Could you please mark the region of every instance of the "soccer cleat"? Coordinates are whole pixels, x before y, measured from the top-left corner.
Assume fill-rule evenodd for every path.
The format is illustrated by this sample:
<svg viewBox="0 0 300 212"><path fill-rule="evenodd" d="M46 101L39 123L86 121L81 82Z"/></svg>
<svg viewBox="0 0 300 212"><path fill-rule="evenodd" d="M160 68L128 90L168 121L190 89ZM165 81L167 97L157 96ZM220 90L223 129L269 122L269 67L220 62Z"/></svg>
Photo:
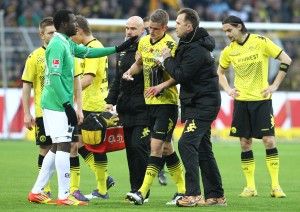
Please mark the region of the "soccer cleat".
<svg viewBox="0 0 300 212"><path fill-rule="evenodd" d="M30 192L28 196L28 198L29 202L41 204L56 204L56 202L50 198L44 193L41 193L35 194L31 192Z"/></svg>
<svg viewBox="0 0 300 212"><path fill-rule="evenodd" d="M278 188L276 188L271 191L271 197L280 198L285 198L286 196L286 195L280 187Z"/></svg>
<svg viewBox="0 0 300 212"><path fill-rule="evenodd" d="M166 178L164 169L161 169L159 173L158 174L158 181L160 185L167 185L167 178Z"/></svg>
<svg viewBox="0 0 300 212"><path fill-rule="evenodd" d="M176 204L179 207L188 207L203 206L205 203L204 199L202 195L199 195L195 196L185 196L177 201Z"/></svg>
<svg viewBox="0 0 300 212"><path fill-rule="evenodd" d="M252 190L254 189L245 188L244 189L238 196L241 197L254 197L258 196L257 190L256 189Z"/></svg>
<svg viewBox="0 0 300 212"><path fill-rule="evenodd" d="M144 198L142 196L141 192L139 191L135 192L128 192L127 194L127 198L131 201L133 201L135 205L142 205L144 202Z"/></svg>
<svg viewBox="0 0 300 212"><path fill-rule="evenodd" d="M108 191L111 187L115 186L115 181L112 177L108 176L106 182L107 189Z"/></svg>
<svg viewBox="0 0 300 212"><path fill-rule="evenodd" d="M227 206L227 201L225 196L224 196L220 198L210 198L206 199L205 204L205 206Z"/></svg>
<svg viewBox="0 0 300 212"><path fill-rule="evenodd" d="M178 193L176 192L173 197L171 201L167 202L166 205L176 205L177 201L183 198L184 196L184 194Z"/></svg>
<svg viewBox="0 0 300 212"><path fill-rule="evenodd" d="M85 195L85 198L90 199L88 200L93 199L107 199L109 198L109 194L106 192L107 193L103 195L98 192L98 189L94 190L91 194Z"/></svg>
<svg viewBox="0 0 300 212"><path fill-rule="evenodd" d="M76 198L71 195L70 195L65 199L57 199L56 204L59 205L64 206L62 205L75 206L84 206L89 204L86 202L77 200Z"/></svg>
<svg viewBox="0 0 300 212"><path fill-rule="evenodd" d="M149 201L150 191L149 189L145 197L144 202L144 203L148 203Z"/></svg>
<svg viewBox="0 0 300 212"><path fill-rule="evenodd" d="M51 199L52 199L52 195L51 191L46 191L48 192L43 192Z"/></svg>
<svg viewBox="0 0 300 212"><path fill-rule="evenodd" d="M76 198L77 200L82 201L89 201L89 199L84 196L81 192L80 190L75 190L72 194L72 196Z"/></svg>

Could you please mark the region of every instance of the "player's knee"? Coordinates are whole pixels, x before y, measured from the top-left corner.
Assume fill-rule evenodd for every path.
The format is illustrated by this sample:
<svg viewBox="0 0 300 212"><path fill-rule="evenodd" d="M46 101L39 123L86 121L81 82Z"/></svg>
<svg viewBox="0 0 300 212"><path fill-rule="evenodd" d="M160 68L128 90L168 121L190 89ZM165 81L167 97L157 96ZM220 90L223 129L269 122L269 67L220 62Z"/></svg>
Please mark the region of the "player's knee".
<svg viewBox="0 0 300 212"><path fill-rule="evenodd" d="M273 136L266 136L268 137L263 137L263 141L266 149L270 149L275 148L275 140Z"/></svg>

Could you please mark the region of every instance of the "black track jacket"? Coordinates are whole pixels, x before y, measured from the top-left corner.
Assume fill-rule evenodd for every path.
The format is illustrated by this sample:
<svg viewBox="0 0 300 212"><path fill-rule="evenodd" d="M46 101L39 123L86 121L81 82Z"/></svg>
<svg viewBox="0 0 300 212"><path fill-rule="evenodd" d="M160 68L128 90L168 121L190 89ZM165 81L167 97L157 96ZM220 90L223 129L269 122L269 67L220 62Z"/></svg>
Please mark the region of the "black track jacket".
<svg viewBox="0 0 300 212"><path fill-rule="evenodd" d="M197 28L185 37L180 39L178 47L175 53L175 57L166 58L164 62L164 66L167 71L180 85L180 95L179 95L181 106L181 121L183 122L187 119L197 119L209 121L213 121L219 112L221 101L218 76L216 70L215 62L211 52L212 52L215 46L215 41L204 28Z"/></svg>
<svg viewBox="0 0 300 212"><path fill-rule="evenodd" d="M127 81L122 78L123 73L127 71L135 61L135 53L137 49L138 43L134 43L130 48L125 51L120 53L117 57L117 65L116 74L111 87L108 94L107 98L105 100L107 104L117 105L116 107L120 120L124 127L129 127L141 125L149 125L149 118L146 107L144 97L144 81L143 72L142 72L134 76L134 81Z"/></svg>

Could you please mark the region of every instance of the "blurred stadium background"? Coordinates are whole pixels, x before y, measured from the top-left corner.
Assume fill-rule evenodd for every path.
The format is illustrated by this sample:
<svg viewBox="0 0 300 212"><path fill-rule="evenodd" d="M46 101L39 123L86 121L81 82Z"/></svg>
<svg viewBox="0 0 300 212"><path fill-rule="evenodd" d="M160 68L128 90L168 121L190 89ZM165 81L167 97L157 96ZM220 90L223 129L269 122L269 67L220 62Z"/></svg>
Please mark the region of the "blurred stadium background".
<svg viewBox="0 0 300 212"><path fill-rule="evenodd" d="M23 125L23 110L21 100L21 76L27 56L36 48L42 45L38 31L38 23L43 17L52 16L55 11L62 8L69 8L77 14L81 14L88 18L93 28L94 36L100 40L104 46L113 46L124 41L124 26L127 18L133 15L144 17L150 15L154 9L159 8L167 10L170 16L169 33L177 40L176 35L173 31L177 12L180 7L189 7L194 9L198 12L201 19L200 25L208 29L209 33L216 38L216 48L213 53L218 64L220 51L229 43L222 31L221 19L228 15L236 15L246 22L246 26L251 33L259 33L269 37L286 51L293 60L288 73L277 93L273 94L274 106L274 112L277 129L277 137L284 139L300 139L300 133L300 50L300 0L206 0L73 0L0 0L0 68L1 72L0 105L0 139L33 139L33 133L28 133ZM232 105L233 101L222 91L222 107L217 120L213 123L213 137L226 140L230 128ZM279 63L271 59L269 80L272 82L277 73ZM109 59L109 82L113 79L116 63L114 54ZM180 134L182 127L179 123L174 134L175 140ZM233 79L233 75L229 74L229 79Z"/></svg>

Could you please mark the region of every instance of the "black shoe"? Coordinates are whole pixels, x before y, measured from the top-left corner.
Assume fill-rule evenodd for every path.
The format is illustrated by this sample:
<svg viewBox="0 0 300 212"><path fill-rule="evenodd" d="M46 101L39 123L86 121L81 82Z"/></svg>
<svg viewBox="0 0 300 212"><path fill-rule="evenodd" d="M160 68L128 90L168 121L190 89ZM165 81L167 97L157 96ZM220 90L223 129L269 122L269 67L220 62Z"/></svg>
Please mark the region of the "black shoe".
<svg viewBox="0 0 300 212"><path fill-rule="evenodd" d="M106 181L107 190L111 189L110 188L115 186L115 180L111 177L109 175Z"/></svg>
<svg viewBox="0 0 300 212"><path fill-rule="evenodd" d="M167 178L166 178L164 169L161 169L159 173L158 174L158 180L160 184L161 185L165 185L163 186L167 185Z"/></svg>

